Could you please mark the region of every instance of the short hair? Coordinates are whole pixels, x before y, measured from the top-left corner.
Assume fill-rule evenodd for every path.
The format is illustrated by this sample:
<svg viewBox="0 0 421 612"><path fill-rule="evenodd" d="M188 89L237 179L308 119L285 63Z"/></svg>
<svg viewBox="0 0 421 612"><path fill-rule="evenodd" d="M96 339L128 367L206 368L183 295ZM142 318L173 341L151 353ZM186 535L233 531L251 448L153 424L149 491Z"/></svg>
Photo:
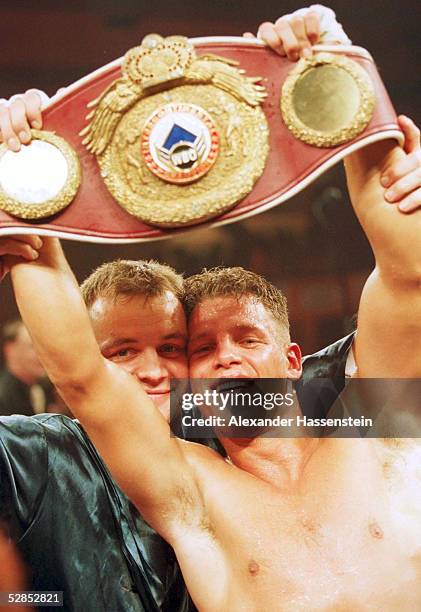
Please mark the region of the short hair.
<svg viewBox="0 0 421 612"><path fill-rule="evenodd" d="M258 274L240 267L219 267L211 269L205 269L200 273L187 278L184 283L186 312L189 316L195 307L206 299L225 296L240 298L248 296L263 304L274 318L289 335L289 326L287 300L281 290Z"/></svg>
<svg viewBox="0 0 421 612"><path fill-rule="evenodd" d="M14 342L17 338L20 329L24 327L24 324L21 318L17 318L6 322L2 328L1 335L1 339L3 345L10 342Z"/></svg>
<svg viewBox="0 0 421 612"><path fill-rule="evenodd" d="M93 271L80 287L83 298L88 308L100 297L109 297L116 299L120 296L129 296L141 295L147 298L160 296L167 291L171 292L182 302L184 295L182 276L171 267L153 260L116 260L103 264Z"/></svg>

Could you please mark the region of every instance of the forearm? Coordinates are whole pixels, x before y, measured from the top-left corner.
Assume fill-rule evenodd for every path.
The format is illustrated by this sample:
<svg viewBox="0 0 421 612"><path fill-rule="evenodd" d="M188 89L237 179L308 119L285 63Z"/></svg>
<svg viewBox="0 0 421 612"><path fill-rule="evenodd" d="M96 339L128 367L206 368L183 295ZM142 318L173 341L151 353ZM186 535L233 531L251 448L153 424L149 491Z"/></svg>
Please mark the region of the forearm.
<svg viewBox="0 0 421 612"><path fill-rule="evenodd" d="M39 252L39 258L35 261L18 263L13 266L11 273L17 303L23 319L30 332L35 347L53 383L59 386L72 382L79 385L96 370L102 358L93 333L86 309L80 294L76 280L65 258L58 240L44 237L42 247Z"/></svg>
<svg viewBox="0 0 421 612"><path fill-rule="evenodd" d="M419 283L421 276L421 210L408 215L403 214L396 206L385 201L385 189L381 184L381 176L385 169L405 155L401 148L393 141L386 141L369 146L347 157L345 161L345 167L349 193L353 207L373 250L378 268L383 277L394 282Z"/></svg>

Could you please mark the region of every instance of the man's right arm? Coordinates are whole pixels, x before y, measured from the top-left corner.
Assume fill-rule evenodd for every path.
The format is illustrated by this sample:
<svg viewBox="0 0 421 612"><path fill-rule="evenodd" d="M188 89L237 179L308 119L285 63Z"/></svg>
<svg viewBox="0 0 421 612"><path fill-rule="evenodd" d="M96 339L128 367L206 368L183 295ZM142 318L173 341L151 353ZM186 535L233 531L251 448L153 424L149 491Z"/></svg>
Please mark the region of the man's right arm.
<svg viewBox="0 0 421 612"><path fill-rule="evenodd" d="M104 359L100 352L78 287L57 241L43 237L43 245L39 251L39 257L32 263L11 263L11 273L17 302L38 354L50 378L76 417L80 420L119 484L140 510L146 520L170 542L179 527L184 528L187 520L191 526L201 523L203 510L202 498L192 470L184 452L185 444L170 435L169 426L150 400L137 380L115 364Z"/></svg>

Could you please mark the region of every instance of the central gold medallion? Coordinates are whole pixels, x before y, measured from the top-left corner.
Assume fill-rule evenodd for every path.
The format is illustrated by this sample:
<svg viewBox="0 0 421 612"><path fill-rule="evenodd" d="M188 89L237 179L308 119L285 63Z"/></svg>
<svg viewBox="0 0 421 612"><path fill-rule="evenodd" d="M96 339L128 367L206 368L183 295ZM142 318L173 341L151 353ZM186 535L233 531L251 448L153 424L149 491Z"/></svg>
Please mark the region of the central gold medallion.
<svg viewBox="0 0 421 612"><path fill-rule="evenodd" d="M89 123L82 132L86 147L96 155L104 182L116 201L131 214L147 223L163 227L178 227L198 223L226 212L247 195L263 172L268 152L268 124L260 105L266 96L265 88L258 84L259 77L247 77L235 61L211 54L198 57L187 39L180 36L163 37L152 35L145 37L142 45L127 52L122 67L122 77L110 85L99 98L90 103Z"/></svg>

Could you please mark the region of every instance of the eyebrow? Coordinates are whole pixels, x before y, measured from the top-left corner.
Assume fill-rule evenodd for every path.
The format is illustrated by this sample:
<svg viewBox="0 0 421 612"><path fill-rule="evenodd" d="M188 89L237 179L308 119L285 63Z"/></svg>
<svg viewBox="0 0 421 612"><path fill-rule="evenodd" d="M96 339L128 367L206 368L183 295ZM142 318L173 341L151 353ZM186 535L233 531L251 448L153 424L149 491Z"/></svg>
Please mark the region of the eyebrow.
<svg viewBox="0 0 421 612"><path fill-rule="evenodd" d="M249 332L262 332L262 327L258 325L252 324L243 324L241 325L235 326L235 331L240 333ZM207 330L203 332L196 335L189 336L189 343L195 342L207 337L212 334L212 330Z"/></svg>
<svg viewBox="0 0 421 612"><path fill-rule="evenodd" d="M137 342L139 339L129 337L125 338L118 338L111 340L107 340L99 346L102 351L111 350L123 344L129 344ZM187 335L180 332L174 332L165 335L161 339L161 341L174 340L180 339L187 342Z"/></svg>

